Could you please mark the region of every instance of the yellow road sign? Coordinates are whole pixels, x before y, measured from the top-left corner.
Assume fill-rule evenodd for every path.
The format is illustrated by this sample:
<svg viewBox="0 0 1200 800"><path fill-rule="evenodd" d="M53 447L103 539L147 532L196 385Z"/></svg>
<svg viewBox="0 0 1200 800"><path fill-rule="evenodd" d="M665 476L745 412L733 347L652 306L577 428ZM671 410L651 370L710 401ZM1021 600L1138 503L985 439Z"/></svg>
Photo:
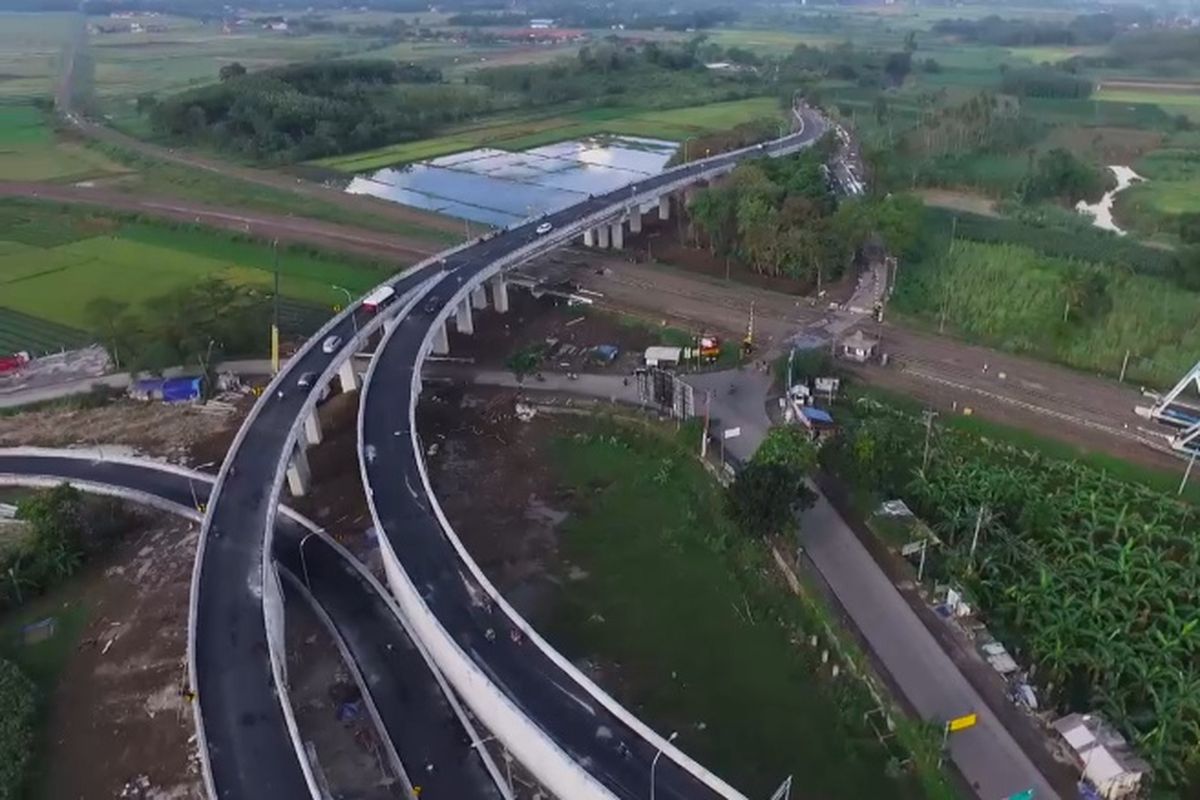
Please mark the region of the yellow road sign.
<svg viewBox="0 0 1200 800"><path fill-rule="evenodd" d="M950 720L947 725L949 732L955 732L967 729L977 724L977 713L973 713Z"/></svg>

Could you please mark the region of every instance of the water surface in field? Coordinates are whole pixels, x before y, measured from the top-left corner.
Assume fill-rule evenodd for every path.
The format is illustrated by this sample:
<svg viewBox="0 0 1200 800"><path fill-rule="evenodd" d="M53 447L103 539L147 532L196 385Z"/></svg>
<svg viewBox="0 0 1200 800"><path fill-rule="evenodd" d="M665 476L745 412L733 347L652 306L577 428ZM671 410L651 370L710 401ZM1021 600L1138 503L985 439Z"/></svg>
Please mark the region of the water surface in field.
<svg viewBox="0 0 1200 800"><path fill-rule="evenodd" d="M1135 182L1140 182L1146 180L1128 166L1112 165L1107 168L1116 176L1117 184L1112 190L1105 193L1097 203L1089 204L1081 200L1076 205L1076 211L1090 215L1094 218L1093 226L1114 232L1123 237L1126 232L1117 225L1113 216L1113 206L1117 194L1126 189Z"/></svg>
<svg viewBox="0 0 1200 800"><path fill-rule="evenodd" d="M347 188L347 192L372 195L400 203L492 225L505 226L529 217L558 210L586 198L590 194L601 194L661 172L679 144L673 142L642 138L609 136L566 141L517 153L485 147L396 168L388 168L355 177Z"/></svg>

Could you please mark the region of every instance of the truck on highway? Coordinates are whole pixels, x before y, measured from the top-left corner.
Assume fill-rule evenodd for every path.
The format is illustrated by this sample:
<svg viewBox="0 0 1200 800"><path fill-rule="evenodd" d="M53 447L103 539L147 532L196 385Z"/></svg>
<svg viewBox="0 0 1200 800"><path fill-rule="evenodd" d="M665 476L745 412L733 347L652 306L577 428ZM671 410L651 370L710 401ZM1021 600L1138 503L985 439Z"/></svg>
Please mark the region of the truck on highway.
<svg viewBox="0 0 1200 800"><path fill-rule="evenodd" d="M382 286L375 290L362 301L362 307L368 313L375 313L393 301L395 296L395 292L393 288L389 286Z"/></svg>
<svg viewBox="0 0 1200 800"><path fill-rule="evenodd" d="M3 356L0 356L0 376L12 374L17 372L27 364L31 359L29 353L24 351L20 351L15 353Z"/></svg>

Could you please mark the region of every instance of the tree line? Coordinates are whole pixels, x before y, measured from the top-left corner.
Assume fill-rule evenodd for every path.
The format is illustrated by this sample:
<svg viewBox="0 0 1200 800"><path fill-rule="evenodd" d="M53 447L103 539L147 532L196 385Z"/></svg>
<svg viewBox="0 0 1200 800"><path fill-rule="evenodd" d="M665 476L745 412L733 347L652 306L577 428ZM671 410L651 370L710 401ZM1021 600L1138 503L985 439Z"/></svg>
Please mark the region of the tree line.
<svg viewBox="0 0 1200 800"><path fill-rule="evenodd" d="M824 282L839 278L867 245L879 245L900 254L915 247L921 224L921 203L907 195L839 201L830 186L825 161L832 145L828 142L793 157L759 160L738 166L728 178L696 193L688 207L688 216L697 244L705 244L714 256L736 261L765 276L790 278L819 291Z"/></svg>
<svg viewBox="0 0 1200 800"><path fill-rule="evenodd" d="M260 354L266 351L268 340L268 325L272 313L271 296L253 288L214 278L208 278L190 286L180 288L145 303L139 309L120 299L100 297L90 301L85 310L92 331L99 337L117 368L132 373L155 372L177 365L195 366L210 380L213 366L225 358Z"/></svg>
<svg viewBox="0 0 1200 800"><path fill-rule="evenodd" d="M1004 47L1105 44L1110 41L1124 28L1135 23L1144 24L1152 20L1152 15L1144 10L1122 9L1115 13L1081 14L1066 22L1022 19L1008 19L993 15L975 20L958 18L937 20L930 30L935 34L965 41Z"/></svg>
<svg viewBox="0 0 1200 800"><path fill-rule="evenodd" d="M139 104L160 136L215 146L249 158L273 161L301 160L425 136L439 123L456 120L479 109L469 92L442 91L419 102L403 102L399 89L440 84L441 72L416 65L383 60L347 60L295 65L250 73L232 65L222 68L221 82L182 92L160 102L144 99Z"/></svg>

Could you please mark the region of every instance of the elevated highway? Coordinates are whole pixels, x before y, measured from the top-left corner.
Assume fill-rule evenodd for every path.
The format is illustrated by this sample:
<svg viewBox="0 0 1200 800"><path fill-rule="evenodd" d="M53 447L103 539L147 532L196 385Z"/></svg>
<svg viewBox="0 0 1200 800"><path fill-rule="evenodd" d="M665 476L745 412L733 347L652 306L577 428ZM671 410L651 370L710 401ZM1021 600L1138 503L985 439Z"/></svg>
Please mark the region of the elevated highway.
<svg viewBox="0 0 1200 800"><path fill-rule="evenodd" d="M501 311L508 306L502 271L575 238L619 244L625 225L640 227L642 210L657 205L660 215L670 214L672 198L698 182L726 174L745 158L784 155L813 144L825 131L825 121L812 110L797 110L798 132L770 143L698 161L437 255L388 281L398 300L374 315L355 304L334 318L296 354L269 386L239 432L215 483L204 521L193 583L189 668L198 699L197 726L203 772L213 798L294 798L319 796L290 708L282 651L282 593L274 562L273 536L276 507L285 472L293 492L303 492L308 478L304 443L321 438L313 412L319 392L337 375L345 391L357 388L352 358L382 328L386 337L370 370L374 386L360 417L362 462L367 494L379 519L390 585L414 631L457 692L498 739L553 792L563 798L643 797L648 790L649 765L661 750L660 791L662 797L742 797L623 710L543 642L496 594L450 530L429 488L413 422L421 364L430 351L446 347L445 320L453 313L459 332L471 332L471 309L486 301L485 283L491 280L493 301ZM519 630L529 644L483 648L478 646L488 627ZM489 627L476 609L494 607L498 623Z"/></svg>
<svg viewBox="0 0 1200 800"><path fill-rule="evenodd" d="M371 507L380 532L389 582L403 610L449 680L490 730L560 798L642 798L649 792L651 769L655 768L654 794L663 798L742 798L741 794L644 725L557 653L508 605L469 556L443 514L429 484L414 413L421 388L421 366L428 354L446 347L444 326L451 313L460 332L470 333L470 306L478 307L479 287L536 253L602 228L614 212L632 216L699 177L725 172L749 153L743 152L706 164L675 170L531 222L496 239L516 240L517 248L465 250L447 259L445 272L408 316L385 336L366 379L360 411L360 458ZM819 120L806 123L805 132L748 154L777 155L815 142L823 129ZM551 231L537 238L533 227L549 223Z"/></svg>

